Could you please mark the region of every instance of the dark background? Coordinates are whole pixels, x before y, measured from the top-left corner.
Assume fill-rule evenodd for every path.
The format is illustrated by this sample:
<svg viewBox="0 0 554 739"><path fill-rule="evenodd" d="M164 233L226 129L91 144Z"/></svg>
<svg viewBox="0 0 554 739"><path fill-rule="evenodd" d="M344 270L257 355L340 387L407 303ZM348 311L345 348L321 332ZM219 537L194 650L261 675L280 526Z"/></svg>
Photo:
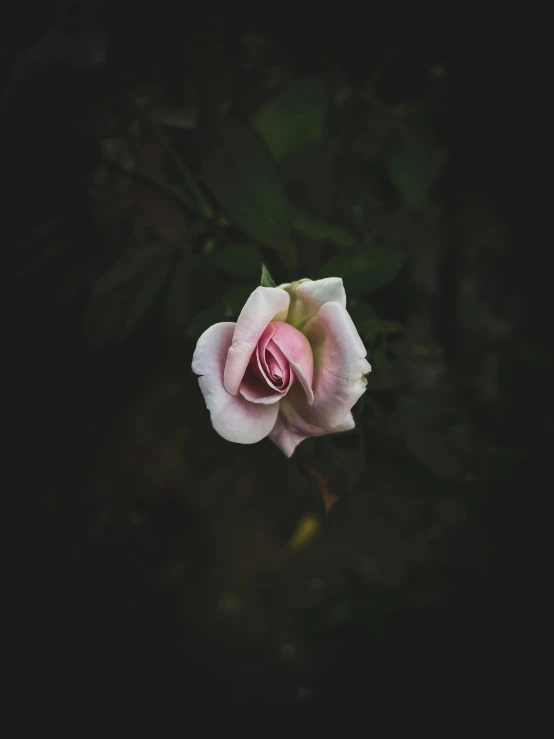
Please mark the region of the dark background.
<svg viewBox="0 0 554 739"><path fill-rule="evenodd" d="M15 349L9 354L17 412L14 422L16 497L22 508L19 546L30 569L21 586L25 655L23 692L57 719L86 721L122 708L131 723L153 710L192 730L196 718L246 722L282 721L288 731L303 717L315 724L336 712L347 727L357 713L394 718L409 700L429 719L449 707L463 715L523 696L521 681L532 640L541 527L537 517L553 430L547 270L543 238L536 239L533 157L533 69L525 49L525 27L503 16L488 22L483 13L374 10L352 6L260 9L257 4L173 9L167 4L75 3L18 4L2 23L1 52L3 174L5 179L5 252L15 263L7 318L14 328ZM221 65L231 71L233 111L245 121L252 102L240 36L245 28L266 34L292 64L296 79L338 70L357 91L394 47L409 49L383 70L377 90L387 105L430 97L436 133L451 155L433 192L446 244L435 267L435 288L421 298L407 269L373 295L358 294L384 318L407 326L423 304L457 401L443 413L470 417L472 454L460 462L463 475L436 470L434 449L419 456L396 422L405 395L436 408L437 400L414 381L367 393L357 423L365 436L338 445L309 447L298 462L285 460L268 442L240 449L213 437L190 366L196 313L209 309L235 281L253 289L258 282L211 271L202 238L188 237L195 214L172 210L148 210L148 192L140 194L151 232L174 253L184 244L195 257L192 286L177 320L163 308L163 294L127 335L109 332L110 308L91 309L93 284L114 265L118 241L134 215L114 209L123 226L101 226L89 183L101 162L102 118L123 96L145 84L163 82L157 102L176 109L192 83L201 104L217 99ZM379 203L375 220L395 211L399 196L378 165L341 170ZM291 275L273 251L255 245L279 282L314 274L334 252L299 239L301 274ZM287 545L303 515L318 518L320 534L289 556ZM75 42L63 52L59 34L36 56L35 67L21 61L24 50L36 47L49 26ZM499 368L495 390L478 383L479 369L491 351ZM212 49L203 38L215 25L215 63L190 60L187 49ZM340 500L325 514L314 468ZM468 225L462 220L466 196L482 215ZM354 129L365 109L354 106L345 115ZM464 305L464 279L473 285L471 309ZM495 319L509 328L495 335ZM492 462L486 449L499 447ZM217 232L217 250L227 242ZM341 226L354 227L335 212Z"/></svg>

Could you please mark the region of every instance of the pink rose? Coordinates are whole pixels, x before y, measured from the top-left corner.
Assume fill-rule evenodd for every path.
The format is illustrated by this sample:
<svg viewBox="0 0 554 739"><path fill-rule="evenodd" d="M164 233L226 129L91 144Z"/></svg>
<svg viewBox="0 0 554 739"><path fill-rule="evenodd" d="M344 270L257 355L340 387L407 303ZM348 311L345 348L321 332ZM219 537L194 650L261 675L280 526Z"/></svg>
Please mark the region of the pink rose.
<svg viewBox="0 0 554 739"><path fill-rule="evenodd" d="M215 430L228 441L246 444L255 443L267 436L290 458L299 442L307 438L353 429L355 424L350 410L366 389L366 374L372 370L366 359L366 350L346 309L346 294L340 277L312 281L307 279L273 288L257 287L245 304L236 323L225 322L212 325L199 339L193 356L192 369L199 376L199 383Z"/></svg>

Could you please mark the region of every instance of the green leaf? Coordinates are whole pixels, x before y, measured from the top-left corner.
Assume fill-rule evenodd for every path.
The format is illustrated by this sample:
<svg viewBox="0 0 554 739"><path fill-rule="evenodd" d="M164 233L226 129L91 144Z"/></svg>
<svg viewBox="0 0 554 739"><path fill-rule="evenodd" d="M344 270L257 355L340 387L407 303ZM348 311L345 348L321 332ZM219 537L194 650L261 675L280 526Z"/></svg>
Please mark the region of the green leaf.
<svg viewBox="0 0 554 739"><path fill-rule="evenodd" d="M190 324L186 332L189 338L197 338L208 328L215 323L223 321L229 321L237 318L252 291L251 287L243 286L236 286L229 290L216 304L211 306L197 315Z"/></svg>
<svg viewBox="0 0 554 739"><path fill-rule="evenodd" d="M227 280L216 275L211 258L198 255L182 254L178 260L174 270L167 294L165 310L171 328L175 330L174 338L179 342L183 337L192 335L189 330L192 321L210 308L217 317L216 320L223 320L224 312L219 306L221 298L228 286Z"/></svg>
<svg viewBox="0 0 554 739"><path fill-rule="evenodd" d="M311 217L309 214L294 207L292 211L293 220L292 225L294 230L306 237L315 240L328 240L333 242L343 248L352 248L358 245L357 240L346 229L328 224Z"/></svg>
<svg viewBox="0 0 554 739"><path fill-rule="evenodd" d="M345 287L348 296L366 294L372 292L391 282L398 274L405 260L403 253L378 247L373 247L363 250L359 250L346 254L341 254L334 257L316 272L317 279L333 276L339 276L344 278Z"/></svg>
<svg viewBox="0 0 554 739"><path fill-rule="evenodd" d="M262 269L261 276L260 285L264 287L276 287L276 283L271 276L265 264L262 264Z"/></svg>
<svg viewBox="0 0 554 739"><path fill-rule="evenodd" d="M142 272L146 271L147 267L158 258L161 251L159 246L140 246L128 250L103 277L98 280L94 286L92 292L92 296L97 298L119 286L123 283L136 277Z"/></svg>
<svg viewBox="0 0 554 739"><path fill-rule="evenodd" d="M237 244L218 249L212 256L212 262L216 268L221 270L231 275L253 277L259 275L260 265L260 256L258 250L253 246L246 244Z"/></svg>
<svg viewBox="0 0 554 739"><path fill-rule="evenodd" d="M146 312L151 305L158 292L162 287L168 274L171 262L170 255L162 252L159 257L144 276L139 286L134 299L129 302L127 316L124 322L120 340L126 338L139 320Z"/></svg>
<svg viewBox="0 0 554 739"><path fill-rule="evenodd" d="M323 141L304 150L288 155L280 162L279 171L284 182L291 201L318 218L324 220L328 217L333 196L333 173L337 159L338 149L329 141Z"/></svg>
<svg viewBox="0 0 554 739"><path fill-rule="evenodd" d="M103 289L94 294L87 313L87 333L94 346L100 347L126 339L151 306L158 293L165 283L171 264L171 255L167 252L157 248L157 255L148 261L147 268L127 278L104 282Z"/></svg>
<svg viewBox="0 0 554 739"><path fill-rule="evenodd" d="M286 255L290 245L290 207L284 187L263 142L253 131L236 119L229 116L216 116L199 129L199 144L203 178L215 198L233 223L251 238Z"/></svg>
<svg viewBox="0 0 554 739"><path fill-rule="evenodd" d="M275 159L279 161L287 154L296 152L323 139L328 102L328 97L325 82L320 76L296 82L289 88L267 103L254 115L252 123L254 128L266 142Z"/></svg>
<svg viewBox="0 0 554 739"><path fill-rule="evenodd" d="M439 178L446 165L448 158L448 151L442 147L433 148L430 152L424 146L419 147L413 144L393 154L387 163L387 171L393 185L404 203L411 207L418 207L424 203L434 182Z"/></svg>
<svg viewBox="0 0 554 739"><path fill-rule="evenodd" d="M108 161L112 162L125 171L133 171L135 164L134 160L130 153L126 142L122 139L106 139L101 142L101 152L103 157Z"/></svg>

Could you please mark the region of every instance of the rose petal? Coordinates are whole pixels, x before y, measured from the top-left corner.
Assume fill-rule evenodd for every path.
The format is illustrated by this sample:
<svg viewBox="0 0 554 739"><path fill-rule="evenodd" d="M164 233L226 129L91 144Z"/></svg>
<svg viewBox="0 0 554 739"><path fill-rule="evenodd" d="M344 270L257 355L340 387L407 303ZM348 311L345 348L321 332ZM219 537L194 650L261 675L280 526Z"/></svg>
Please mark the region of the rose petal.
<svg viewBox="0 0 554 739"><path fill-rule="evenodd" d="M256 377L261 380L264 384L268 382L268 376L269 372L265 358L265 352L268 342L272 338L274 331L274 324L270 323L266 328L256 346L256 350L252 355L249 364L249 368L251 368Z"/></svg>
<svg viewBox="0 0 554 739"><path fill-rule="evenodd" d="M198 342L193 356L192 369L199 376L199 385L210 413L212 424L217 433L229 441L246 444L255 443L267 436L275 424L278 413L278 404L267 404L250 402L241 396L230 395L223 386L224 367L236 328L236 324L226 322L213 325L203 333Z"/></svg>
<svg viewBox="0 0 554 739"><path fill-rule="evenodd" d="M228 353L224 371L224 386L227 392L233 395L237 394L242 380L249 362L258 342L267 326L273 320L281 320L286 317L290 300L288 293L280 288L268 288L260 286L249 297L239 316Z"/></svg>
<svg viewBox="0 0 554 739"><path fill-rule="evenodd" d="M266 352L266 360L269 371L269 375L272 382L282 385L285 374L285 370L281 363L277 360L276 351L277 347L270 340Z"/></svg>
<svg viewBox="0 0 554 739"><path fill-rule="evenodd" d="M288 361L281 351L276 345L272 344L271 338L275 330L275 323L270 323L264 331L250 360L245 379L248 374L248 370L252 370L254 375L265 385L276 391L282 392L287 390L293 380ZM273 363L273 368L278 370L284 382L274 382L272 378L272 370L267 362L270 357Z"/></svg>
<svg viewBox="0 0 554 739"><path fill-rule="evenodd" d="M357 400L365 391L367 383L365 375L372 370L366 359L366 350L346 309L336 302L329 302L322 307L316 317L306 324L304 332L312 347L314 354L314 378L313 383L314 401L311 407L305 398L294 389L289 395L290 402L294 404L295 411L311 426L325 429L330 433L342 423Z"/></svg>
<svg viewBox="0 0 554 739"><path fill-rule="evenodd" d="M313 281L309 280L303 281L291 290L291 302L287 318L287 322L300 330L312 318L316 316L320 308L328 302L338 302L344 309L346 305L346 296L342 279L337 277L331 277Z"/></svg>
<svg viewBox="0 0 554 739"><path fill-rule="evenodd" d="M283 396L282 392L271 387L266 384L253 375L249 367L244 377L239 389L239 394L249 401L255 403L270 404L278 402Z"/></svg>
<svg viewBox="0 0 554 739"><path fill-rule="evenodd" d="M288 389L292 380L290 365L288 360L278 345L271 339L268 343L266 351L266 356L271 373L272 381L282 390ZM274 374L281 379L278 380L273 379Z"/></svg>
<svg viewBox="0 0 554 739"><path fill-rule="evenodd" d="M274 427L268 436L287 457L291 456L298 445L306 438L351 430L356 426L351 412L349 412L343 422L331 431L308 424L295 410L294 406L289 397L280 404L280 413Z"/></svg>
<svg viewBox="0 0 554 739"><path fill-rule="evenodd" d="M313 371L313 355L311 347L307 338L298 330L286 323L280 321L276 321L272 324L274 327L272 342L278 346L290 364L303 389L310 404L313 402L314 397L312 389Z"/></svg>

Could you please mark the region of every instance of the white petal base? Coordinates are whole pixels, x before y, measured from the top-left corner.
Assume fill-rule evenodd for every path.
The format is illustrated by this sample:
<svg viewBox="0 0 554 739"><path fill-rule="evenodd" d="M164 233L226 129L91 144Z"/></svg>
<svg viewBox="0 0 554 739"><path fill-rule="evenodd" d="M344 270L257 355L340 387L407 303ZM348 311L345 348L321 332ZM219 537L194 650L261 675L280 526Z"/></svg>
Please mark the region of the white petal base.
<svg viewBox="0 0 554 739"><path fill-rule="evenodd" d="M200 337L193 356L192 369L199 376L199 385L204 397L215 431L228 441L244 444L253 444L266 437L272 429L277 419L279 407L278 403L270 405L250 402L240 395L230 395L223 387L223 374L228 352L231 345L235 329L235 323L224 322L213 325Z"/></svg>

